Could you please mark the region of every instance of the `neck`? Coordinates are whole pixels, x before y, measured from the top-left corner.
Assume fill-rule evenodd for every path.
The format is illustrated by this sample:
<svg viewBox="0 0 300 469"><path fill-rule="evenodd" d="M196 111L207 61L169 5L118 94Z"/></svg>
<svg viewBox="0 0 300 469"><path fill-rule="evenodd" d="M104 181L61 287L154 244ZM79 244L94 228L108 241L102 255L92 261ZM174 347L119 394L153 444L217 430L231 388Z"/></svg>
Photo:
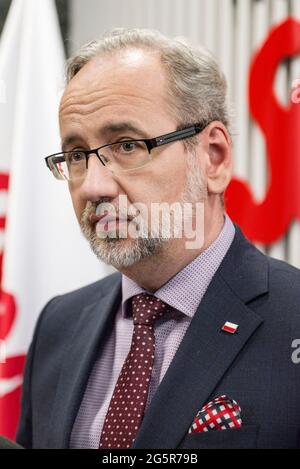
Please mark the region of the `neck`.
<svg viewBox="0 0 300 469"><path fill-rule="evenodd" d="M122 273L146 290L153 293L159 289L167 282L213 243L219 235L224 225L224 215L222 211L221 215L210 220L205 220L204 241L200 249L186 249L185 245L186 239L173 239L163 245L161 250L150 257L143 259L132 266L120 269Z"/></svg>

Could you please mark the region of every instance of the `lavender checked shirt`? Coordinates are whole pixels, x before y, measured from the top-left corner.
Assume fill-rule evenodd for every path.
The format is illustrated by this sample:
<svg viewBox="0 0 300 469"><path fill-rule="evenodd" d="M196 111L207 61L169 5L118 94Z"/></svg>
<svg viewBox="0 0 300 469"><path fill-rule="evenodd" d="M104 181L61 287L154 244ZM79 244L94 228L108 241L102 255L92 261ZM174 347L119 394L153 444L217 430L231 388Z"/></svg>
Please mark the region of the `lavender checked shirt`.
<svg viewBox="0 0 300 469"><path fill-rule="evenodd" d="M156 349L152 375L150 383L146 411L175 354L196 311L212 279L228 250L233 240L235 232L234 225L226 213L223 227L218 237L209 247L153 294L174 308L174 313L166 318L159 321L155 328ZM92 369L84 395L73 427L70 442L70 448L83 448L98 449L102 428L118 377L124 362L130 349L133 330L133 323L131 315L127 310L128 300L133 296L147 292L133 281L123 274L122 279L122 301L115 318L115 323L110 336L101 349L98 357Z"/></svg>

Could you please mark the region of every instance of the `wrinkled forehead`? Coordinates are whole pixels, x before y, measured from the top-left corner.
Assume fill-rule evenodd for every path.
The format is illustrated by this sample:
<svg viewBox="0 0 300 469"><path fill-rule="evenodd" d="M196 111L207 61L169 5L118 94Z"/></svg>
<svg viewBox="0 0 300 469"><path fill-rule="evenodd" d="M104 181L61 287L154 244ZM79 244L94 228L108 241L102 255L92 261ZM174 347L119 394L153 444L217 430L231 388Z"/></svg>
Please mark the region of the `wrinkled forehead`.
<svg viewBox="0 0 300 469"><path fill-rule="evenodd" d="M158 53L136 48L132 48L112 53L106 53L89 61L73 78L66 87L61 100L60 107L60 113L63 113L66 108L71 104L75 105L92 98L94 92L96 96L108 94L114 99L114 95L134 96L156 101L168 101L167 92L167 76L166 71L162 64Z"/></svg>

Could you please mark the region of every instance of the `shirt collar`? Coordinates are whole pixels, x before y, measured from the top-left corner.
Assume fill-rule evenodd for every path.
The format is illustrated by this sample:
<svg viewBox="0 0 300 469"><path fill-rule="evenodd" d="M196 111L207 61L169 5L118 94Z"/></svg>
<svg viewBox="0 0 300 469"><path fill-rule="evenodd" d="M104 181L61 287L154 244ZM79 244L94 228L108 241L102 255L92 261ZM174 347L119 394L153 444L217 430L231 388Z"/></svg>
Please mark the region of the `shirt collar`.
<svg viewBox="0 0 300 469"><path fill-rule="evenodd" d="M177 310L189 317L192 317L196 311L211 281L227 252L233 240L235 232L235 228L233 223L227 214L225 214L223 227L220 233L214 242L159 289L154 293L149 292L141 287L135 282L126 276L122 274L122 316L125 317L129 314L127 311L127 301L132 297L142 293L146 293L154 295Z"/></svg>

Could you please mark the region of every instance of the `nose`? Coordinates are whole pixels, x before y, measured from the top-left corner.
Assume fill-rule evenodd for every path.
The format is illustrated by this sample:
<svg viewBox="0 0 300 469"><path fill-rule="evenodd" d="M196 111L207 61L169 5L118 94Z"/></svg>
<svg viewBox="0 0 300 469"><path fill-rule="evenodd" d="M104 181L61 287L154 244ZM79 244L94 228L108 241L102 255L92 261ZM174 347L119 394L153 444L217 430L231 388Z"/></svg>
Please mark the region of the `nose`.
<svg viewBox="0 0 300 469"><path fill-rule="evenodd" d="M119 187L110 170L107 169L101 162L96 155L92 154L89 158L87 172L84 180L80 187L81 196L88 201L95 202L102 198L106 197L110 198L114 198L118 195L119 191Z"/></svg>

